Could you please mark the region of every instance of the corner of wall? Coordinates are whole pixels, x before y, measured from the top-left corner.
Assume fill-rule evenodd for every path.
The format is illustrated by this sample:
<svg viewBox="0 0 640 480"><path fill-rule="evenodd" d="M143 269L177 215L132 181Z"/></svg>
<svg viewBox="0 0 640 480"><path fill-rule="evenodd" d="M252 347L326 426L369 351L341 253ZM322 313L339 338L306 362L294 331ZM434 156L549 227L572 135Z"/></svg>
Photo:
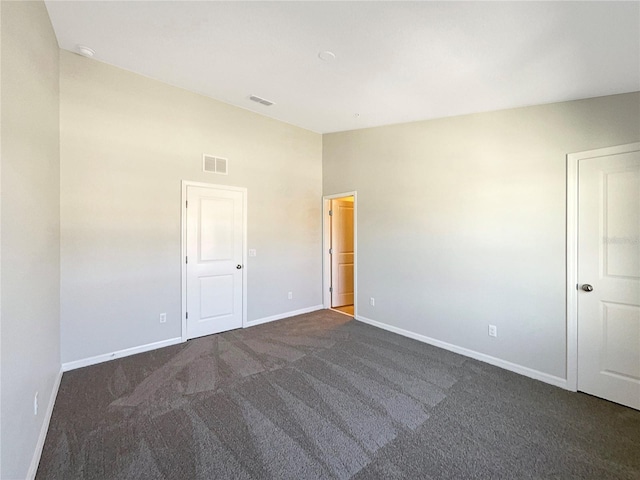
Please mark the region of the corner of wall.
<svg viewBox="0 0 640 480"><path fill-rule="evenodd" d="M44 2L0 2L0 171L1 206L0 211L0 247L2 258L0 265L0 348L2 385L0 395L0 439L0 478L32 478L35 474L46 435L61 377L60 338L60 296L59 173L60 161L59 96L59 48ZM41 408L36 408L35 397L37 393Z"/></svg>

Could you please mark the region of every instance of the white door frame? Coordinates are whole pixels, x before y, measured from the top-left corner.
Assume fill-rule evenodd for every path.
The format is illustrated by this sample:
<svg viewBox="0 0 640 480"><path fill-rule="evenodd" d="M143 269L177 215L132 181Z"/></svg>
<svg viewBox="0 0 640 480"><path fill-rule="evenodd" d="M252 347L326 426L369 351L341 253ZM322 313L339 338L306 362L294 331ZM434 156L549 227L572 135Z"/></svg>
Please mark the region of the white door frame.
<svg viewBox="0 0 640 480"><path fill-rule="evenodd" d="M329 250L331 242L331 227L329 213L331 206L331 200L340 198L353 196L354 200L354 210L353 214L354 230L354 317L357 317L358 306L357 299L358 292L357 269L357 209L357 191L348 192L323 196L323 220L322 222L323 232L323 307L327 309L331 308L331 295L330 291L331 281L331 258L329 254Z"/></svg>
<svg viewBox="0 0 640 480"><path fill-rule="evenodd" d="M180 260L181 264L181 316L182 320L181 335L183 342L187 341L187 329L186 308L187 304L186 295L186 265L185 260L187 253L186 233L187 217L187 187L191 186L219 190L225 190L241 192L243 199L243 243L242 266L243 270L242 291L242 328L247 328L247 223L247 189L243 187L237 187L182 180L181 207L181 256Z"/></svg>
<svg viewBox="0 0 640 480"><path fill-rule="evenodd" d="M640 150L640 142L574 153L567 155L567 243L566 247L567 297L567 326L566 330L567 340L567 359L566 363L567 371L567 390L577 391L578 377L578 284L578 186L579 179L578 172L579 161L587 159L625 153Z"/></svg>

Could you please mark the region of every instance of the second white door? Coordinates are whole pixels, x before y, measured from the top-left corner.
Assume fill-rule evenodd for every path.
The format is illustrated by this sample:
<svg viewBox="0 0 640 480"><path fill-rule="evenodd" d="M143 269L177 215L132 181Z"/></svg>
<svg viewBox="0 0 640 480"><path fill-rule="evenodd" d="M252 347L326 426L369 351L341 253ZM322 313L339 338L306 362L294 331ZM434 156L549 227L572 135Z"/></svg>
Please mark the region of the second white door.
<svg viewBox="0 0 640 480"><path fill-rule="evenodd" d="M187 186L186 223L186 312L187 338L193 338L242 327L243 311L243 281L244 195L242 191L194 186Z"/></svg>
<svg viewBox="0 0 640 480"><path fill-rule="evenodd" d="M599 154L579 161L578 220L578 390L640 410L640 150L608 155Z"/></svg>

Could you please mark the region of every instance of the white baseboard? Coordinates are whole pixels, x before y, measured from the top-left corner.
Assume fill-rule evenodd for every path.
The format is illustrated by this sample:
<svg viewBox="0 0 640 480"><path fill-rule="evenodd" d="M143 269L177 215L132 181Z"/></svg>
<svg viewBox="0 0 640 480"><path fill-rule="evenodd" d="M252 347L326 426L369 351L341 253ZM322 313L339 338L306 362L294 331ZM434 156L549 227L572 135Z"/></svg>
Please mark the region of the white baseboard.
<svg viewBox="0 0 640 480"><path fill-rule="evenodd" d="M564 389L570 389L566 379L555 376L513 363L494 357L432 338L393 326L361 316L357 316L355 320L407 337L456 353L526 376Z"/></svg>
<svg viewBox="0 0 640 480"><path fill-rule="evenodd" d="M177 344L183 342L182 337L177 337L169 339L108 353L82 359L64 363L62 365L62 371L64 372L116 359L160 348ZM317 310L324 309L323 305L316 305L314 306L254 320L246 323L245 328L281 319L312 312Z"/></svg>
<svg viewBox="0 0 640 480"><path fill-rule="evenodd" d="M53 411L63 372L62 368L57 375L53 386L45 414L44 415L43 421L38 439L27 475L27 480L31 480L35 479L40 460L49 426Z"/></svg>
<svg viewBox="0 0 640 480"><path fill-rule="evenodd" d="M247 322L244 328L250 327L278 320L319 310L324 309L324 305L316 305L314 306L305 308L293 311L286 312L284 313L258 319Z"/></svg>
<svg viewBox="0 0 640 480"><path fill-rule="evenodd" d="M111 360L149 351L177 344L182 342L181 336L169 339L129 348L113 352L68 362L62 364L62 371L64 372L104 362Z"/></svg>

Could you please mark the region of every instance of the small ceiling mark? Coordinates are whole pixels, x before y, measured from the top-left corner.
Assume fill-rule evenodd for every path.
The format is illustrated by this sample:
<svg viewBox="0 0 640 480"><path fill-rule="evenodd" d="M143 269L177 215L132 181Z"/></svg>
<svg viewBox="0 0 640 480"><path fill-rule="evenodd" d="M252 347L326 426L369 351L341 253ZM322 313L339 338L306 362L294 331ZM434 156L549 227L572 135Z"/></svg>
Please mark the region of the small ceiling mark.
<svg viewBox="0 0 640 480"><path fill-rule="evenodd" d="M318 53L319 60L320 59L324 61L330 62L336 59L336 55L332 52L330 51L322 51Z"/></svg>
<svg viewBox="0 0 640 480"><path fill-rule="evenodd" d="M92 58L95 54L95 51L89 47L82 45L77 45L77 49L80 54L86 57Z"/></svg>
<svg viewBox="0 0 640 480"><path fill-rule="evenodd" d="M274 104L274 102L272 102L263 98L254 95L250 95L249 98L249 99L253 101L261 104L266 106L270 106Z"/></svg>

